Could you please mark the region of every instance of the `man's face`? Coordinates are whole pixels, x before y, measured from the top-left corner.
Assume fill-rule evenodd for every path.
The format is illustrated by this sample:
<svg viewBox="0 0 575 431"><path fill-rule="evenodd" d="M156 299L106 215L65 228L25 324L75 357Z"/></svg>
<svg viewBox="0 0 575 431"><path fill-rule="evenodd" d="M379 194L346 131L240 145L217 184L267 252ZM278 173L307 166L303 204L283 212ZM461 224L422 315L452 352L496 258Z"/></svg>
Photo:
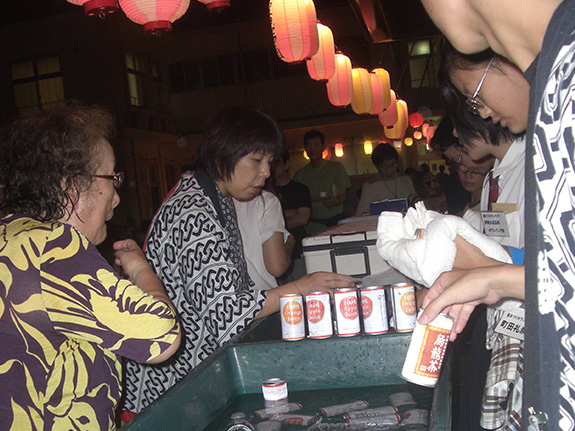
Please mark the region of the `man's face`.
<svg viewBox="0 0 575 431"><path fill-rule="evenodd" d="M325 149L325 145L321 142L320 138L313 138L305 141L304 146L306 152L310 160L322 160L322 153Z"/></svg>

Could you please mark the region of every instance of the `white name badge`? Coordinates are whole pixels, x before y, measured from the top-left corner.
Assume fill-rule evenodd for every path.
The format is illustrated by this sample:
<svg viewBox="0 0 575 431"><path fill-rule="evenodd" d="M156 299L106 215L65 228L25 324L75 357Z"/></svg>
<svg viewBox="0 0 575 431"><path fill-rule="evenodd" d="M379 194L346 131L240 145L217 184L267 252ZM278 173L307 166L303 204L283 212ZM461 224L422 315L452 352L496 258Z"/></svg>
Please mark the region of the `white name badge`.
<svg viewBox="0 0 575 431"><path fill-rule="evenodd" d="M489 236L506 237L510 237L509 229L506 217L505 212L495 211L481 211L481 215L484 229L484 233Z"/></svg>
<svg viewBox="0 0 575 431"><path fill-rule="evenodd" d="M503 317L500 319L495 328L495 332L520 340L524 340L525 324L525 312L524 308L518 308L511 311L505 311Z"/></svg>

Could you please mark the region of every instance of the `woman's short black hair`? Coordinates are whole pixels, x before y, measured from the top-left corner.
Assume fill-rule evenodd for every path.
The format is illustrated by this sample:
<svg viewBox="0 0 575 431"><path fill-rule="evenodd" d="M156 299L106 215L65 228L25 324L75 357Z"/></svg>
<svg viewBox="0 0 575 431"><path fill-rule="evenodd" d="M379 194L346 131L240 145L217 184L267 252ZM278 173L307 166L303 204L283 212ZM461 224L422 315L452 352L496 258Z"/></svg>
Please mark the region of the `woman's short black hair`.
<svg viewBox="0 0 575 431"><path fill-rule="evenodd" d="M453 146L459 147L460 145L458 138L453 134L454 127L453 122L449 114L445 114L438 125L429 143L430 148L438 152L444 152L449 148Z"/></svg>
<svg viewBox="0 0 575 431"><path fill-rule="evenodd" d="M371 159L373 163L376 167L380 165L386 161L389 160L397 161L399 158L397 151L393 146L387 143L381 143L376 146L371 155Z"/></svg>
<svg viewBox="0 0 575 431"><path fill-rule="evenodd" d="M474 70L480 68L486 68L492 58L494 59L491 68L497 69L503 73L500 62L504 60L490 49L471 55L460 53L451 45L447 39L443 38L440 45L440 65L438 77L442 97L445 103L447 111L459 136L460 141L471 146L475 140L483 140L493 145L497 145L514 140L517 136L507 129L495 124L488 119L483 119L469 111L466 102L466 97L456 88L451 79L451 74L456 70Z"/></svg>
<svg viewBox="0 0 575 431"><path fill-rule="evenodd" d="M234 106L223 109L208 121L203 133L197 156L197 163L204 168L213 180L230 179L236 165L240 159L249 154L256 153L270 154L274 157L280 157L285 147L285 138L276 121L268 115L259 110L241 106Z"/></svg>
<svg viewBox="0 0 575 431"><path fill-rule="evenodd" d="M114 133L114 122L112 114L102 107L84 104L77 101L69 101L64 106L43 110L29 112L21 116L3 129L0 135L0 181L4 186L4 200L1 205L4 212L24 215L44 221L48 221L61 219L72 211L81 193L89 188L92 178L101 161L101 151L103 142L110 140Z"/></svg>

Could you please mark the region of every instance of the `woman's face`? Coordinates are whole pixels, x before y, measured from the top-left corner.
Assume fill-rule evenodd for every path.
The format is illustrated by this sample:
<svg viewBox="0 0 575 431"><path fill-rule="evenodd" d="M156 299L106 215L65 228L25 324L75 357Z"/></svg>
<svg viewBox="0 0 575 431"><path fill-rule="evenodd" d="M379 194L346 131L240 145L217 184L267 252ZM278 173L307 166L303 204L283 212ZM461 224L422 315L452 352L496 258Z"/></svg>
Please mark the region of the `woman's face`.
<svg viewBox="0 0 575 431"><path fill-rule="evenodd" d="M493 165L493 159L490 159L481 163L477 163L475 168L474 167L474 172L470 172L470 171L466 166L461 164L457 165L457 170L460 181L462 185L465 190L472 193L481 190L483 185L484 180L486 173L490 171ZM476 169L479 173L475 173L475 169Z"/></svg>
<svg viewBox="0 0 575 431"><path fill-rule="evenodd" d="M61 220L66 223L70 224L77 228L81 233L85 235L92 244L97 245L103 242L107 235L106 221L109 221L113 217L114 209L119 203L120 199L113 185L113 181L101 178L93 177L91 185L88 190L81 192L75 208L75 212L70 218ZM100 163L94 175L115 175L115 159L111 145L107 141L103 141L100 152Z"/></svg>
<svg viewBox="0 0 575 431"><path fill-rule="evenodd" d="M479 109L479 115L485 119L490 118L493 123L506 127L513 133L520 133L526 129L529 103L529 85L518 68L508 62L498 58L488 70L476 100L484 106ZM473 69L464 70L460 69L453 70L450 75L453 83L460 92L467 98L472 98L485 71L487 64Z"/></svg>
<svg viewBox="0 0 575 431"><path fill-rule="evenodd" d="M217 182L221 191L224 196L230 195L235 198L241 201L250 200L261 193L261 190L265 183L265 181L270 175L270 168L273 157L265 153L251 153L241 158L236 165L230 179L224 179Z"/></svg>

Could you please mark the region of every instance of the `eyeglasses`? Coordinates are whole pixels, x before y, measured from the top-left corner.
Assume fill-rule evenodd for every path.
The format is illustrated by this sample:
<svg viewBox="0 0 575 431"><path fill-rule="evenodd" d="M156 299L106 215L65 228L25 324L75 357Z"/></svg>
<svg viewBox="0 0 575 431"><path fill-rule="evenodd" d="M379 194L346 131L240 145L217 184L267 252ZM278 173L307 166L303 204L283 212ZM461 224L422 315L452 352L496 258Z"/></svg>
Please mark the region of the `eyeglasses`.
<svg viewBox="0 0 575 431"><path fill-rule="evenodd" d="M460 172L465 173L470 173L472 174L485 176L489 173L491 169L481 168L471 168L465 165L461 164L457 164L457 168Z"/></svg>
<svg viewBox="0 0 575 431"><path fill-rule="evenodd" d="M121 186L124 180L125 176L124 172L119 172L114 175L92 175L93 177L111 180L113 181L113 185L115 189L119 189Z"/></svg>
<svg viewBox="0 0 575 431"><path fill-rule="evenodd" d="M479 115L479 110L485 106L475 98L479 97L478 96L483 84L489 70L492 64L496 57L492 57L488 64L480 81L472 97L467 99L466 98L466 103L469 110L475 115Z"/></svg>

